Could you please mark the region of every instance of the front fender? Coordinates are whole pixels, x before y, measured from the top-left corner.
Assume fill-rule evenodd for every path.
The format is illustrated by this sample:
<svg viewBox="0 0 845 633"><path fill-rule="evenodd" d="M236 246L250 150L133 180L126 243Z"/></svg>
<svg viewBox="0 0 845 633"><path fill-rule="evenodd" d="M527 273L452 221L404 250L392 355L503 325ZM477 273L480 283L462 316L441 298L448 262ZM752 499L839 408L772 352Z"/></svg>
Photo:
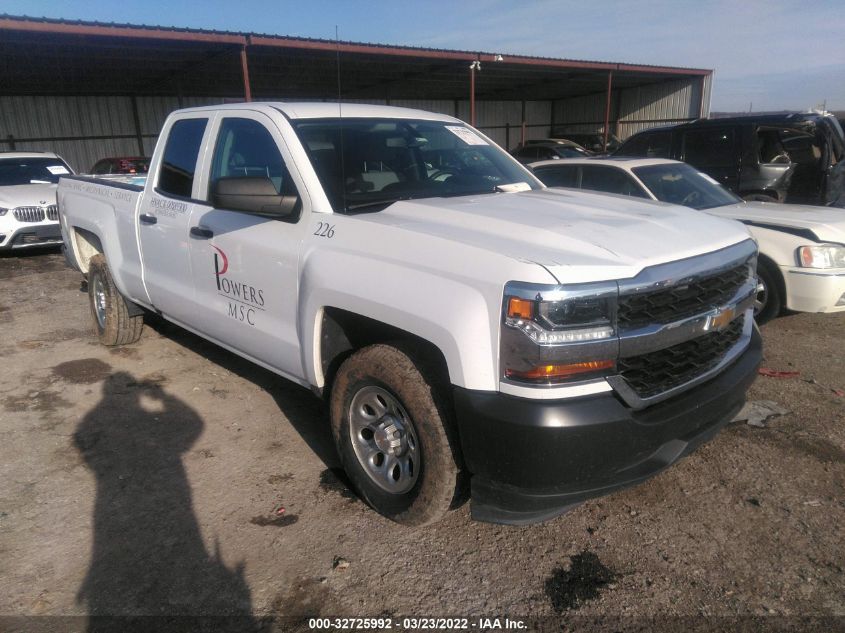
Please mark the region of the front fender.
<svg viewBox="0 0 845 633"><path fill-rule="evenodd" d="M468 389L483 390L496 390L498 385L498 329L502 288L491 285L482 290L457 278L444 277L432 271L418 269L393 260L375 259L346 252L313 251L302 268L299 309L300 339L303 343L303 365L310 382L320 388L324 385L320 359L320 328L323 309L327 307L339 308L386 324L408 332L435 345L445 358L452 384Z"/></svg>

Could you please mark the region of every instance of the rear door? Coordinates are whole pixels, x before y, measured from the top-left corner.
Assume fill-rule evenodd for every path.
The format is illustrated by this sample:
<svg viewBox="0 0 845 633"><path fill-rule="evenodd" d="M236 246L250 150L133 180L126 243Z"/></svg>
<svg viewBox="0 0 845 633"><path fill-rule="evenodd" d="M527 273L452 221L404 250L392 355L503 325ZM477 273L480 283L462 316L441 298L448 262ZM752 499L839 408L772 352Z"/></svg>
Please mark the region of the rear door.
<svg viewBox="0 0 845 633"><path fill-rule="evenodd" d="M297 326L299 251L308 231L302 214L310 208L302 181L292 164L283 136L273 120L259 112L239 110L222 113L215 124L214 140L210 147L208 178L202 197L210 202L194 214L191 230L190 254L197 297L202 308L196 317L206 335L294 378L304 376ZM283 219L273 219L233 209L214 206L210 193L221 178L230 179L265 178L270 180L278 193L300 197L292 215Z"/></svg>
<svg viewBox="0 0 845 633"><path fill-rule="evenodd" d="M195 326L197 308L191 268L189 231L191 215L197 206L201 207L206 203L197 200L202 152L209 129L212 113L190 113L173 120L163 132L161 138L166 139L153 182L148 183L139 208L138 231L143 264L143 281L153 306L170 318L190 326Z"/></svg>
<svg viewBox="0 0 845 633"><path fill-rule="evenodd" d="M739 135L739 128L732 126L707 126L707 127L687 129L682 132L682 160L686 162L712 177L725 187L735 192L739 190L740 162L741 145Z"/></svg>

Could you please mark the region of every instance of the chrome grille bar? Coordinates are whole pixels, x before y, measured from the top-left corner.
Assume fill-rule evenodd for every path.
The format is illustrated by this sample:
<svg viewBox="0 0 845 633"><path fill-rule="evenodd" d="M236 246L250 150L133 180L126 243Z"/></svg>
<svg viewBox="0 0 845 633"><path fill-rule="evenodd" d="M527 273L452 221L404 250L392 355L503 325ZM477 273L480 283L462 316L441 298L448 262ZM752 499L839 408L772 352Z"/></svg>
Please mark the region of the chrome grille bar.
<svg viewBox="0 0 845 633"><path fill-rule="evenodd" d="M44 220L45 216L44 208L31 206L26 207L18 207L14 209L14 217L20 222L39 222Z"/></svg>

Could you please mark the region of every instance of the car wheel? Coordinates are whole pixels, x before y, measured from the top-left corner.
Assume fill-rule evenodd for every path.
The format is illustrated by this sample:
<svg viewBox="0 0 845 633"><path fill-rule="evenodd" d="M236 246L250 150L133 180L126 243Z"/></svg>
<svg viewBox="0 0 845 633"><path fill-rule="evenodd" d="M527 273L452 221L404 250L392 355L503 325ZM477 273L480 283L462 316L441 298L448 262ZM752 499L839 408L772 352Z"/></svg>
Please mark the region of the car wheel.
<svg viewBox="0 0 845 633"><path fill-rule="evenodd" d="M777 273L773 271L771 266L764 262L759 262L757 271L758 279L758 287L757 304L755 308L755 318L760 325L778 316L781 312L783 308L783 300L778 282Z"/></svg>
<svg viewBox="0 0 845 633"><path fill-rule="evenodd" d="M435 365L425 362L423 354L405 344L399 343L394 345L376 344L357 351L340 366L331 391L330 406L332 429L337 449L346 472L359 495L379 513L401 524L416 526L432 523L442 518L460 497L460 460L457 436L453 429L448 398L448 381L440 377Z"/></svg>
<svg viewBox="0 0 845 633"><path fill-rule="evenodd" d="M88 288L90 305L95 331L101 343L108 346L122 345L136 342L140 338L143 327L143 316L130 316L126 301L115 286L104 257L100 255L96 255L90 259L88 275Z"/></svg>

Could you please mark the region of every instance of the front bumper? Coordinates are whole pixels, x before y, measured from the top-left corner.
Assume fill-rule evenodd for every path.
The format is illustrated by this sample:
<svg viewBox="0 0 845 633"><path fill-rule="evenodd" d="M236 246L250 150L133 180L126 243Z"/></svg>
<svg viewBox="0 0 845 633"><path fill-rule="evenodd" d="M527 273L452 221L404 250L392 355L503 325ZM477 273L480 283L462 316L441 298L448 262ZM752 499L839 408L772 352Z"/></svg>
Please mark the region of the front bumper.
<svg viewBox="0 0 845 633"><path fill-rule="evenodd" d="M801 268L783 267L782 270L786 288L786 307L792 310L804 312L840 312L845 311L845 273L842 269L828 270Z"/></svg>
<svg viewBox="0 0 845 633"><path fill-rule="evenodd" d="M29 224L17 223L11 227L0 227L0 251L11 250L39 246L59 244L63 241L59 222L46 222Z"/></svg>
<svg viewBox="0 0 845 633"><path fill-rule="evenodd" d="M563 401L547 401L518 398L494 392L477 392L454 387L455 410L465 463L471 474L472 516L477 520L520 525L549 519L584 501L635 484L655 475L715 435L743 406L747 389L755 379L762 355L761 337L755 326L749 347L716 377L680 395L640 411L633 411L611 392Z"/></svg>

